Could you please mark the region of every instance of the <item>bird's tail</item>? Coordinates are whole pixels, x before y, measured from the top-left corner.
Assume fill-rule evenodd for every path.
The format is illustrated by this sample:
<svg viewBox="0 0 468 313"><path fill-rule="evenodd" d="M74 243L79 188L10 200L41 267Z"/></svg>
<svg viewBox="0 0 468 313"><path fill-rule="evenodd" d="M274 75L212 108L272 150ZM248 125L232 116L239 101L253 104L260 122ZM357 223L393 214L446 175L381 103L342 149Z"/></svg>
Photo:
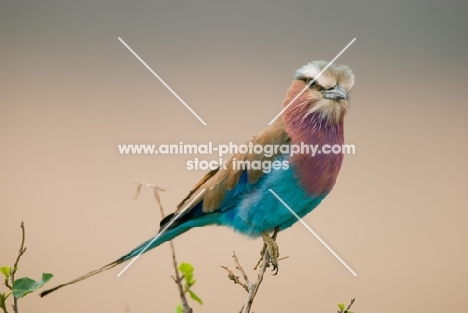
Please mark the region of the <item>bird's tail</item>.
<svg viewBox="0 0 468 313"><path fill-rule="evenodd" d="M86 274L81 276L66 283L62 284L50 289L44 291L40 293L40 296L43 297L63 287L79 282L102 272L113 268L120 264L125 262L142 253L146 252L158 246L164 242L172 239L176 236L188 230L187 228L177 228L175 229L171 229L157 237L152 238L148 240L141 244L125 255L116 260L115 261L101 267L101 268L91 271Z"/></svg>
<svg viewBox="0 0 468 313"><path fill-rule="evenodd" d="M122 263L131 259L156 247L165 242L170 240L194 227L202 226L211 223L215 223L214 214L210 214L213 216L207 216L188 221L177 225L176 224L172 227L163 232L160 232L154 237L141 244L125 255L115 261L100 268L92 271L69 282L65 283L44 291L39 294L43 297L63 287L79 282L102 272L113 268Z"/></svg>
<svg viewBox="0 0 468 313"><path fill-rule="evenodd" d="M59 285L55 287L44 291L39 294L42 298L50 293L68 285L71 285L75 283L79 282L104 271L112 268L126 261L125 256L121 258L98 269L92 271L69 282L62 284Z"/></svg>

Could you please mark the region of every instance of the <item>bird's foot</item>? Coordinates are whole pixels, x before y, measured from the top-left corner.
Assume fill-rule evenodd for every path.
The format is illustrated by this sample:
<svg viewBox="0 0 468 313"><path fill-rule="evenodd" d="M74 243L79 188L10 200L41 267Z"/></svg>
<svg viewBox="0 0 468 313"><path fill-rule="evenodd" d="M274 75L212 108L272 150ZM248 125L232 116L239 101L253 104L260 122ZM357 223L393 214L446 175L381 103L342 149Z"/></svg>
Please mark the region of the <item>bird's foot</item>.
<svg viewBox="0 0 468 313"><path fill-rule="evenodd" d="M272 236L265 232L262 233L262 238L263 236L264 243L263 247L261 251L261 257L254 269L254 270L257 269L264 259L265 252L266 253L268 253L269 257L269 264L270 262L273 268L272 271L274 271L275 276L278 272L278 265L279 249L278 245L275 240L276 240L276 236L279 229L276 228Z"/></svg>

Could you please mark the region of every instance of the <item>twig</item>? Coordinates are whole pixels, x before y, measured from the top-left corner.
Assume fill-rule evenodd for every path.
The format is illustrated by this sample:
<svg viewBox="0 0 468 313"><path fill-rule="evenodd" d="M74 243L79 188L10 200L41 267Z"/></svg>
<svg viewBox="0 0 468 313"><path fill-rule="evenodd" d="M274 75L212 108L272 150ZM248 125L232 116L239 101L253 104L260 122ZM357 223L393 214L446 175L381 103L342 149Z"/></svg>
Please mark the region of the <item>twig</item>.
<svg viewBox="0 0 468 313"><path fill-rule="evenodd" d="M7 285L7 286L11 291L13 285L15 281L15 274L18 268L18 266L21 256L25 253L26 249L26 247L24 247L25 239L25 231L24 222L21 222L22 234L22 239L21 244L18 255L14 264L13 268L10 273L11 285ZM13 297L14 304L12 306L15 313L18 313L18 307L17 298Z"/></svg>
<svg viewBox="0 0 468 313"><path fill-rule="evenodd" d="M251 284L246 273L240 263L235 253L236 252L233 252L233 256L237 271L238 270L239 270L243 277L246 283L249 285Z"/></svg>
<svg viewBox="0 0 468 313"><path fill-rule="evenodd" d="M257 282L251 285L249 289L249 294L243 309L242 313L249 313L254 300L260 286L263 280L264 274L266 270L269 265L270 260L270 256L268 252L267 248L263 256L263 263L258 273L257 280ZM275 228L274 233L273 231L272 239L276 241L277 235L279 231L279 228Z"/></svg>
<svg viewBox="0 0 468 313"><path fill-rule="evenodd" d="M350 303L344 312L347 313L348 313L355 300L355 298L351 299Z"/></svg>
<svg viewBox="0 0 468 313"><path fill-rule="evenodd" d="M250 281L249 283L248 277L245 272L241 266L235 253L236 252L233 252L233 256L236 267L241 273L245 282L246 283L242 283L239 278L239 276L237 276L226 266L220 266L227 271L228 271L228 276L235 284L239 284L247 291L245 292L249 292L249 287Z"/></svg>
<svg viewBox="0 0 468 313"><path fill-rule="evenodd" d="M270 256L268 252L265 252L263 258L263 262L262 266L259 271L257 277L257 282L249 285L249 293L243 308L242 313L249 313L254 300L260 286L263 280L264 274L268 266L269 266Z"/></svg>
<svg viewBox="0 0 468 313"><path fill-rule="evenodd" d="M354 298L352 299L351 299L350 303L346 309L344 309L344 302L342 308L340 305L340 310L336 312L339 313L349 313L350 311L351 306L354 304L355 300L355 298Z"/></svg>
<svg viewBox="0 0 468 313"><path fill-rule="evenodd" d="M1 307L4 313L8 313L6 306L6 301L7 295L6 295L2 293L0 293L0 309Z"/></svg>
<svg viewBox="0 0 468 313"><path fill-rule="evenodd" d="M150 189L153 189L156 200L157 201L160 208L162 211L162 207L158 191L164 191L166 190L159 187L154 184L147 183L143 181L140 181L135 179L133 183L137 184L137 188L136 193L134 199L137 199L141 190L141 187L144 186ZM165 214L163 213L165 212L161 211L163 215Z"/></svg>
<svg viewBox="0 0 468 313"><path fill-rule="evenodd" d="M178 263L176 257L175 248L173 242L169 241L170 246L172 255L172 261L174 269L175 276L173 278L177 286L179 291L179 295L183 306L184 313L192 313L193 309L189 305L186 296L185 297L186 292L182 283L184 277L180 277L178 267ZM134 180L137 185L137 189L135 199L137 199L139 195L142 186L146 186L148 188L153 190L153 193L161 214L162 220L166 217L161 201L159 194L159 191L165 191L165 190L153 184L150 184L142 181Z"/></svg>
<svg viewBox="0 0 468 313"><path fill-rule="evenodd" d="M178 269L178 263L176 259L175 250L175 249L174 245L172 241L169 241L172 253L172 260L175 274L175 278L174 280L176 283L179 291L179 295L181 300L184 312L185 313L192 313L193 309L189 306L187 299L185 295L185 291L182 283L183 277L180 277L180 275Z"/></svg>
<svg viewBox="0 0 468 313"><path fill-rule="evenodd" d="M256 282L252 283L249 279L245 271L241 265L234 251L232 258L233 257L236 268L241 274L245 282L246 283L241 282L238 276L235 276L233 272L229 268L225 266L220 266L228 271L228 277L236 284L238 284L244 288L248 294L247 298L244 305L240 311L242 313L249 313L251 309L252 305L263 279L266 270L269 266L270 260L270 256L267 250L263 251L262 248L263 258L261 261L262 265L259 269ZM275 231L273 234L272 239L276 240L278 229L275 229Z"/></svg>

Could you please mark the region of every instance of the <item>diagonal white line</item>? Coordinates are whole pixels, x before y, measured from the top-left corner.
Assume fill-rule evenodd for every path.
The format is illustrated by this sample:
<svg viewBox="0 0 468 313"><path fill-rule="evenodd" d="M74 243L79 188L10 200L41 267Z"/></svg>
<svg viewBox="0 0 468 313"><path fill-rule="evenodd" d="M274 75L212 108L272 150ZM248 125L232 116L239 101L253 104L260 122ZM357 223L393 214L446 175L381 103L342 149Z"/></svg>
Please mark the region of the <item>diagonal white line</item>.
<svg viewBox="0 0 468 313"><path fill-rule="evenodd" d="M328 63L326 67L312 80L308 83L305 88L291 100L275 117L268 125L272 125L273 122L287 110L292 103L306 90L310 87L310 85L314 83L323 73L327 68L333 64L340 55L346 51L349 47L356 39L357 38L355 38L350 41L347 46L342 49L341 52L336 55L334 59Z"/></svg>
<svg viewBox="0 0 468 313"><path fill-rule="evenodd" d="M196 201L206 190L207 189L202 189L200 193L191 201L187 204L182 211L171 220L168 223L152 240L148 243L138 255L134 257L130 263L116 276L119 277L138 259L147 249L148 249L151 244L155 241L182 215L182 213Z"/></svg>
<svg viewBox="0 0 468 313"><path fill-rule="evenodd" d="M304 222L285 202L271 189L268 190L288 209L298 220L300 222L321 242L344 266L355 276L357 276L356 272L355 272L343 261L341 257L340 257L325 243L323 239L322 239Z"/></svg>
<svg viewBox="0 0 468 313"><path fill-rule="evenodd" d="M182 103L202 124L206 126L207 124L202 120L200 116L196 114L194 110L188 106L188 105L171 87L158 75L132 50L119 36L118 38L120 42L141 62L161 83Z"/></svg>

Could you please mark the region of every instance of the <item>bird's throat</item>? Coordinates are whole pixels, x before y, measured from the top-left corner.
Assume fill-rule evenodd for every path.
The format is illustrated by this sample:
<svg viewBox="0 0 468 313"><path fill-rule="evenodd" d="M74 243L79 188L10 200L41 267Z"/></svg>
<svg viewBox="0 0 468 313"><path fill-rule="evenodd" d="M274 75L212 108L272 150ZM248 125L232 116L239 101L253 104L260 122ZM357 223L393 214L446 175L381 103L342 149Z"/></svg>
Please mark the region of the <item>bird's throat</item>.
<svg viewBox="0 0 468 313"><path fill-rule="evenodd" d="M335 184L343 159L343 155L340 148L340 153L333 153L339 150L337 146L342 147L344 143L343 121L342 119L337 123L330 123L318 114L311 114L301 121L301 127L291 120L285 119L286 129L291 139L291 145L309 146L308 151L302 150L300 154L294 155L290 158L290 163L299 182L309 196L326 196L332 189Z"/></svg>

